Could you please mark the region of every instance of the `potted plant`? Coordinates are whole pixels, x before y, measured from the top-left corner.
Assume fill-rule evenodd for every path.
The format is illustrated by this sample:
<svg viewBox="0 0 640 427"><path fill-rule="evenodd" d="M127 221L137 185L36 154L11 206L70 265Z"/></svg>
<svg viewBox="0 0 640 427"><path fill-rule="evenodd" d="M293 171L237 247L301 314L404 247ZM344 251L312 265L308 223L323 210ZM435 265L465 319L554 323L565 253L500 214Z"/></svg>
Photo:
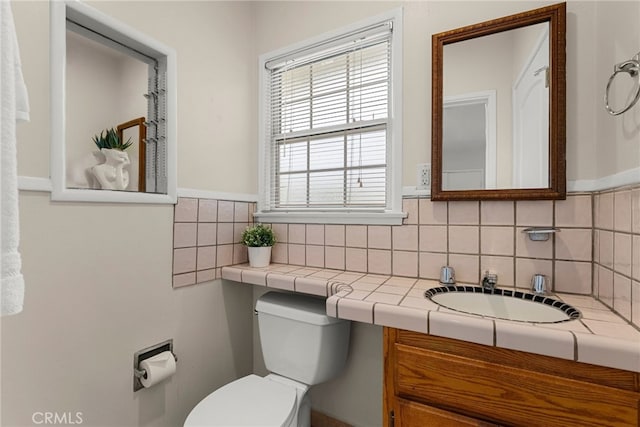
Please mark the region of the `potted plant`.
<svg viewBox="0 0 640 427"><path fill-rule="evenodd" d="M264 267L268 266L270 262L272 246L276 243L276 239L272 229L262 224L256 224L256 225L248 227L243 231L241 243L247 246L248 250L249 263L251 267Z"/></svg>
<svg viewBox="0 0 640 427"><path fill-rule="evenodd" d="M124 168L131 163L125 150L133 144L130 137L126 142L122 141L116 130L112 129L103 130L100 134L93 137L93 141L100 151L105 157L105 162L91 168L92 173L100 184L101 189L116 190L125 190L129 183L129 172Z"/></svg>

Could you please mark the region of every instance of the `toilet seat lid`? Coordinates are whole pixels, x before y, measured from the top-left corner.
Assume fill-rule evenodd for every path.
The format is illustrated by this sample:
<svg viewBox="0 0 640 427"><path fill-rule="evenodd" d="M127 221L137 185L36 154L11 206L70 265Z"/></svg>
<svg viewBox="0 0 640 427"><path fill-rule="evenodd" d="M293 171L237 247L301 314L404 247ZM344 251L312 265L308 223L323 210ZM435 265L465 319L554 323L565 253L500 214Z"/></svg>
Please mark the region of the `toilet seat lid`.
<svg viewBox="0 0 640 427"><path fill-rule="evenodd" d="M295 408L296 398L296 389L252 374L232 382L226 385L205 397L190 413L185 422L184 427L240 426L282 427L290 418Z"/></svg>

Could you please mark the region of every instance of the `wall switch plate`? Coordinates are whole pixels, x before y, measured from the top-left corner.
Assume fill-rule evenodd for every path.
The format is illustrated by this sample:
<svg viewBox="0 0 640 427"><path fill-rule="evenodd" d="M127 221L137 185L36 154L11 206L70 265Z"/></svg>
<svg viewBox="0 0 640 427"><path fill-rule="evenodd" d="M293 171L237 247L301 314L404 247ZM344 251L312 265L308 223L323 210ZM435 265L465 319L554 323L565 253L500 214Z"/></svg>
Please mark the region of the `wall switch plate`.
<svg viewBox="0 0 640 427"><path fill-rule="evenodd" d="M417 184L416 189L428 189L431 183L431 163L424 163L422 164L417 164Z"/></svg>

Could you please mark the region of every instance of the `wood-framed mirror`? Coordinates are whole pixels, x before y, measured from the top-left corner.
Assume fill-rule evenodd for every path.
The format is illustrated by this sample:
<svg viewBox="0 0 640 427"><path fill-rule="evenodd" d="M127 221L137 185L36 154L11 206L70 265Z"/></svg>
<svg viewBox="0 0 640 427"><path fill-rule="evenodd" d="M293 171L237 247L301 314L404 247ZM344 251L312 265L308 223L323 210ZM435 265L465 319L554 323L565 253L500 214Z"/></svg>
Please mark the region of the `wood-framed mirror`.
<svg viewBox="0 0 640 427"><path fill-rule="evenodd" d="M493 200L564 199L566 195L566 55L566 3L561 3L432 35L432 200Z"/></svg>

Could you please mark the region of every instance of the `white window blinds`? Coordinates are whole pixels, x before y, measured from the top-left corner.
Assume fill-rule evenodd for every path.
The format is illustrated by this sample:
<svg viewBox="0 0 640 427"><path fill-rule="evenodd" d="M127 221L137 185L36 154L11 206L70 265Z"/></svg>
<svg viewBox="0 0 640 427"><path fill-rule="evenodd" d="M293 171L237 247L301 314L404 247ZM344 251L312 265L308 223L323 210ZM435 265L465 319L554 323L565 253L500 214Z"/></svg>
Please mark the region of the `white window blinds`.
<svg viewBox="0 0 640 427"><path fill-rule="evenodd" d="M391 71L391 48L392 26L389 21L280 57L265 64L268 70L267 93L266 147L265 154L269 184L264 205L270 211L375 209L384 210L388 205L388 174Z"/></svg>

